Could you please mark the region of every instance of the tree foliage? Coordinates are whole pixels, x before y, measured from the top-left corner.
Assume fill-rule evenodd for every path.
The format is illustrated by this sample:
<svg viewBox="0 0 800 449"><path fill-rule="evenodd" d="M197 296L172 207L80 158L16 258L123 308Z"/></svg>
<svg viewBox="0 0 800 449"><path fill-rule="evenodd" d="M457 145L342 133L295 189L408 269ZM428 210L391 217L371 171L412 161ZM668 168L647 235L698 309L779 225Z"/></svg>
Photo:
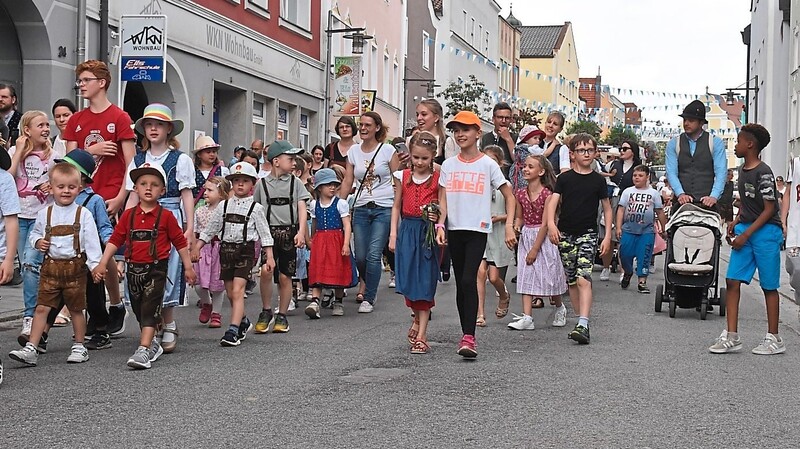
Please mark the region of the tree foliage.
<svg viewBox="0 0 800 449"><path fill-rule="evenodd" d="M491 98L487 89L482 81L478 80L474 74L470 74L468 80L459 80L451 82L448 85L438 96L444 99L448 115L453 116L462 110L469 110L479 115L490 110Z"/></svg>
<svg viewBox="0 0 800 449"><path fill-rule="evenodd" d="M619 147L623 141L628 140L639 142L639 138L633 130L622 126L616 126L611 128L603 143L609 145Z"/></svg>
<svg viewBox="0 0 800 449"><path fill-rule="evenodd" d="M598 124L593 121L587 120L581 120L574 122L567 127L566 132L567 135L582 133L586 133L592 136L596 139L599 139L602 131Z"/></svg>
<svg viewBox="0 0 800 449"><path fill-rule="evenodd" d="M666 146L667 142L663 141L655 142L655 146L651 147L648 155L649 159L649 163L652 165L665 165L665 156Z"/></svg>
<svg viewBox="0 0 800 449"><path fill-rule="evenodd" d="M527 125L534 125L538 126L540 122L537 116L542 112L529 108L525 108L521 109L515 109L513 115L513 122L511 126L514 131L518 133Z"/></svg>

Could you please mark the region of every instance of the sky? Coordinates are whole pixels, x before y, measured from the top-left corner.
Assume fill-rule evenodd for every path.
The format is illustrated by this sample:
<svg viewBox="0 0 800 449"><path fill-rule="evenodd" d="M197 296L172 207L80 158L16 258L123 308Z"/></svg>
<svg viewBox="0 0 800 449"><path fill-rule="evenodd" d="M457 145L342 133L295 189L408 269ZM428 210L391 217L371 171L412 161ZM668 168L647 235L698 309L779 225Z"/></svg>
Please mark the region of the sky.
<svg viewBox="0 0 800 449"><path fill-rule="evenodd" d="M742 42L740 33L750 22L750 0L552 0L548 2L537 0L497 0L502 8L502 16L507 17L512 2L514 16L525 25L558 25L570 20L572 24L581 77L595 77L599 66L603 84L613 88L701 95L707 92L721 94L728 88L742 86L746 78L746 47ZM611 90L622 102L633 101L639 106L661 106L687 103L691 100L668 98L651 95L619 95ZM659 120L676 125L679 121L677 108L665 111L644 108L643 115L646 120Z"/></svg>

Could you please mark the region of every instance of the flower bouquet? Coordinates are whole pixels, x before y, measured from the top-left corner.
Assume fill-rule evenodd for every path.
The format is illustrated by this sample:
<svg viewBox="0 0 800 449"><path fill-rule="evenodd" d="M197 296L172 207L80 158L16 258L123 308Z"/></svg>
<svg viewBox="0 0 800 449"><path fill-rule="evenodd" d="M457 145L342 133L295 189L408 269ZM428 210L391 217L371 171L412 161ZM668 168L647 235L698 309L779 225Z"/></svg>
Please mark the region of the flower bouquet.
<svg viewBox="0 0 800 449"><path fill-rule="evenodd" d="M431 202L431 203L421 206L421 216L427 223L427 228L425 236L425 240L426 248L429 249L436 245L436 230L435 226L441 211L438 202Z"/></svg>

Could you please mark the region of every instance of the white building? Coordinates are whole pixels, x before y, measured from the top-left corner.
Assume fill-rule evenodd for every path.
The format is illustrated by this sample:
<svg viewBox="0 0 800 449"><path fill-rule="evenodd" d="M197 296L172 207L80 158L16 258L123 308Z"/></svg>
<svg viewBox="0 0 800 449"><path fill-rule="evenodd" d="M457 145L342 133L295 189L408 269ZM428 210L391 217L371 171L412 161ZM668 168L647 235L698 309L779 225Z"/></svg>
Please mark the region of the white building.
<svg viewBox="0 0 800 449"><path fill-rule="evenodd" d="M800 156L800 0L792 0L791 5L790 28L789 38L790 44L790 52L787 59L790 67L790 73L788 85L789 101L788 128L788 150L791 155Z"/></svg>
<svg viewBox="0 0 800 449"><path fill-rule="evenodd" d="M794 135L797 135L797 105L790 107L789 91L790 73L797 70L797 55L790 59L790 41L797 42L797 27L790 31L788 10L791 3L777 0L753 0L751 4L751 16L749 57L748 64L751 87L757 87L757 93L750 92L748 98L749 122L763 124L771 133L771 143L762 154L762 160L768 164L776 175L785 174L787 169L790 136L789 131L789 111L793 110L793 121ZM795 0L794 5L800 3Z"/></svg>

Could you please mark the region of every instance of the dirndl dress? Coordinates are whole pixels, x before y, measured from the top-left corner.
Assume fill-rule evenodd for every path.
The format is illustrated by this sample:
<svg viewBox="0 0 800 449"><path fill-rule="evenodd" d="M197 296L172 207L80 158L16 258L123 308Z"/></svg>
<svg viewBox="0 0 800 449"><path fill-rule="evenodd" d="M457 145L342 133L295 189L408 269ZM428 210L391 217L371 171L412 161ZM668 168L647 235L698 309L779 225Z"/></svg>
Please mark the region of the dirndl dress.
<svg viewBox="0 0 800 449"><path fill-rule="evenodd" d="M440 274L439 270L441 249L433 243L429 248L425 240L428 224L424 219L416 217L403 217L400 224L396 241L395 268L396 292L404 296L409 307L414 309L427 310L435 305L434 297Z"/></svg>
<svg viewBox="0 0 800 449"><path fill-rule="evenodd" d="M343 256L341 252L344 242L343 223L338 210L339 198L335 198L328 207L322 207L318 200L315 207L315 216L317 224L316 231L313 237L311 247L311 254L308 272L309 285L314 287L335 288L347 288L353 285L353 266L351 256Z"/></svg>
<svg viewBox="0 0 800 449"><path fill-rule="evenodd" d="M518 294L537 296L554 296L563 294L567 289L566 279L558 247L545 237L534 264L528 265L525 258L534 245L542 224L545 202L552 192L545 187L534 201L530 199L527 189L520 189L515 192L516 198L522 207L522 216L524 223L521 233L518 250L517 277L517 284L516 289Z"/></svg>
<svg viewBox="0 0 800 449"><path fill-rule="evenodd" d="M221 292L225 290L224 283L220 278L220 273L221 269L219 255L219 239L215 237L200 250L200 257L198 262L194 263L194 268L197 275L197 286L212 292ZM195 209L195 230L197 234L203 232L206 228L210 219L213 209L209 208L207 204L203 204Z"/></svg>

